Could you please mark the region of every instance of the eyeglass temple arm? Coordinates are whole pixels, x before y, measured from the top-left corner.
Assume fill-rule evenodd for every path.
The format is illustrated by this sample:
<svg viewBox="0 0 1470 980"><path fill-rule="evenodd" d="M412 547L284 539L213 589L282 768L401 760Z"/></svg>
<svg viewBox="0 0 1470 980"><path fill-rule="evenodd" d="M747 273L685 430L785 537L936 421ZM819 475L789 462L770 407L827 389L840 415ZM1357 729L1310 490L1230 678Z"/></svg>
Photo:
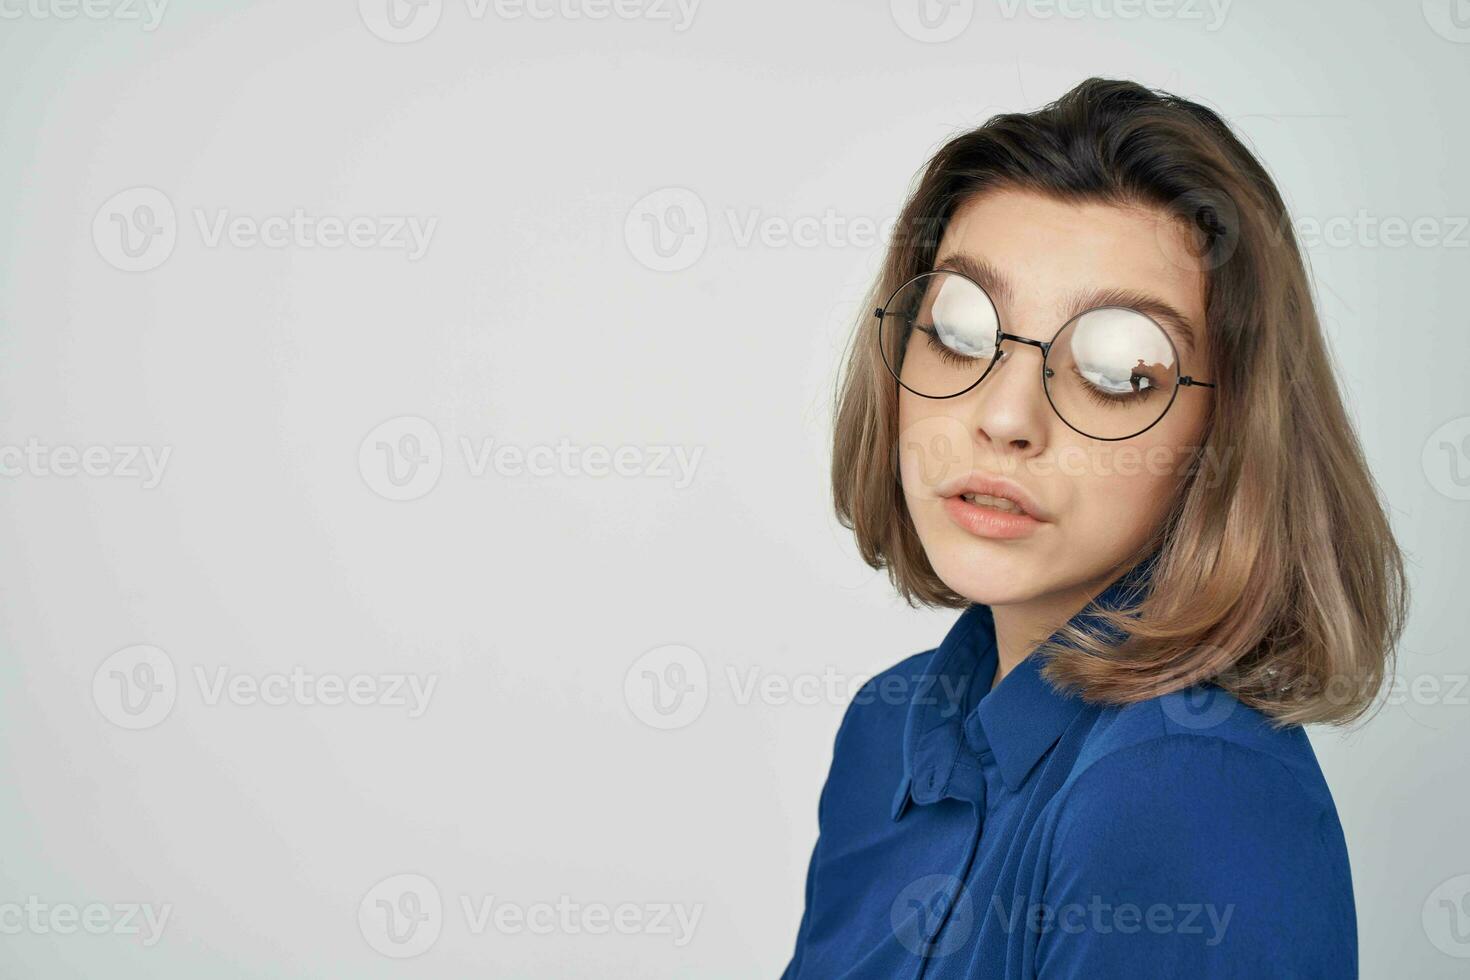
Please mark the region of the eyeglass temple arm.
<svg viewBox="0 0 1470 980"><path fill-rule="evenodd" d="M1178 384L1182 386L1195 386L1211 388L1215 388L1216 384L1198 380L1186 375L1182 376L1178 379Z"/></svg>

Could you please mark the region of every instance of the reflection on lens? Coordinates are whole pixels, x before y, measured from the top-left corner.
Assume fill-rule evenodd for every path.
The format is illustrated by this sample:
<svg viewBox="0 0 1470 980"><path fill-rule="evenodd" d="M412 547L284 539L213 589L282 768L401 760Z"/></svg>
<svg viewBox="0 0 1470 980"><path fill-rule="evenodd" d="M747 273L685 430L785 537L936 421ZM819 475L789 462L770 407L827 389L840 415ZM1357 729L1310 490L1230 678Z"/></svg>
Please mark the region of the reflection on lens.
<svg viewBox="0 0 1470 980"><path fill-rule="evenodd" d="M1057 336L1047 359L1046 390L1059 415L1073 428L1100 439L1121 439L1140 433L1159 419L1170 404L1178 377L1178 356L1168 336L1154 320L1132 309L1104 308L1090 311L1071 321Z"/></svg>
<svg viewBox="0 0 1470 980"><path fill-rule="evenodd" d="M998 317L988 295L967 280L953 275L936 276L938 287L931 290L933 297L927 321L946 348L962 356L987 358L993 357L998 327ZM927 322L921 314L921 330Z"/></svg>
<svg viewBox="0 0 1470 980"><path fill-rule="evenodd" d="M1144 432L1164 416L1175 396L1179 380L1178 354L1170 337L1154 319L1134 309L1104 306L1073 317L1047 345L1017 337L1011 341L1034 343L1046 350L1043 375L1047 395L1058 416L1075 431L1102 440L1126 439ZM964 394L984 379L997 361L1001 330L996 307L982 287L961 274L944 271L923 274L900 287L879 312L880 349L889 371L909 390L934 399Z"/></svg>
<svg viewBox="0 0 1470 980"><path fill-rule="evenodd" d="M932 397L946 397L965 391L982 378L994 359L999 325L996 310L988 295L974 282L956 273L938 272L923 275L900 288L889 302L882 321L885 357L890 365L902 364L897 377L911 390Z"/></svg>

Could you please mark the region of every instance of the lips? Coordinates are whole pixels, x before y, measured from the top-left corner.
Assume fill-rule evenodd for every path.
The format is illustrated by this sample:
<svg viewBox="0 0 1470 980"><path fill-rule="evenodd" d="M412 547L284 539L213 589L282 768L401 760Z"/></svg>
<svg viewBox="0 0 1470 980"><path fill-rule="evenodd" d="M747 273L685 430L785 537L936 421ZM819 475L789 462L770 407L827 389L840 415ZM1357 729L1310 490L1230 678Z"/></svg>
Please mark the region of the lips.
<svg viewBox="0 0 1470 980"><path fill-rule="evenodd" d="M941 485L937 490L938 496L945 498L958 498L970 505L1005 514L1028 517L1039 522L1048 522L1053 518L1049 512L1029 490L1010 480L981 473L972 473L962 475Z"/></svg>
<svg viewBox="0 0 1470 980"><path fill-rule="evenodd" d="M1010 513L1025 514L1025 510L1017 503L1009 498L978 493L965 493L960 495L961 499L977 506L989 507Z"/></svg>
<svg viewBox="0 0 1470 980"><path fill-rule="evenodd" d="M954 496L943 499L943 507L951 522L961 529L978 538L1001 540L1012 540L1031 536L1046 524L1026 514L1009 512L995 508L973 503L962 496Z"/></svg>

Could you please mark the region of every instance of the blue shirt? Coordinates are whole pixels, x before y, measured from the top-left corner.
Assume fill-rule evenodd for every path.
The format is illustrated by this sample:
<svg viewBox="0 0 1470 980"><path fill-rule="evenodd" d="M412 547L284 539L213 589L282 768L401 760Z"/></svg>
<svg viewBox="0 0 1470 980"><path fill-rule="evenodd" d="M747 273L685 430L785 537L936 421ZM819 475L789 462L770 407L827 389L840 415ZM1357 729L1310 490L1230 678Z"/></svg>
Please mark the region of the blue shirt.
<svg viewBox="0 0 1470 980"><path fill-rule="evenodd" d="M1345 841L1330 793L1302 727L1277 728L1221 688L1204 685L1122 707L1104 707L1061 693L1042 678L1037 657L1028 657L991 689L997 664L992 610L978 603L967 608L938 648L908 658L864 685L845 712L818 808L819 836L807 870L804 913L784 980L995 978L1352 978L1357 976L1355 910ZM1112 608L1128 595L1122 578L1098 598Z"/></svg>

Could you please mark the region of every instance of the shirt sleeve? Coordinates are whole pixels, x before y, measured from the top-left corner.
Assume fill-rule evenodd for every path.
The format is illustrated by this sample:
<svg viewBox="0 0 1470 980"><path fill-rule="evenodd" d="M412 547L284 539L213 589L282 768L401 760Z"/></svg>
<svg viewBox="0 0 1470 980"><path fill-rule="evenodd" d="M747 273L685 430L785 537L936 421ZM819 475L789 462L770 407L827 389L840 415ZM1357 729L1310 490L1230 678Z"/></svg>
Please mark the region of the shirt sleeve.
<svg viewBox="0 0 1470 980"><path fill-rule="evenodd" d="M1042 896L1030 907L1027 925L1038 932L1036 975L1043 980L1153 976L1208 978L1244 977L1353 978L1357 976L1355 912L1345 842L1330 796L1309 790L1285 765L1269 754L1217 737L1179 734L1161 737L1118 751L1098 761L1076 779L1059 808Z"/></svg>
<svg viewBox="0 0 1470 980"><path fill-rule="evenodd" d="M803 913L798 927L796 943L793 954L779 980L794 980L798 977L803 954L813 892L813 885L821 843L820 834L808 864L805 882ZM819 825L820 819L821 802L819 798Z"/></svg>
<svg viewBox="0 0 1470 980"><path fill-rule="evenodd" d="M832 775L843 740L843 735L854 712L855 707L863 698L855 697L846 708L833 743L833 758L825 781L819 795L817 811L818 823L818 836L808 863L804 889L803 912L797 931L797 936L793 954L779 980L795 980L799 976L809 925L816 872L822 857L823 831L827 825L826 820L827 802ZM869 680L858 693L863 693L873 682Z"/></svg>

